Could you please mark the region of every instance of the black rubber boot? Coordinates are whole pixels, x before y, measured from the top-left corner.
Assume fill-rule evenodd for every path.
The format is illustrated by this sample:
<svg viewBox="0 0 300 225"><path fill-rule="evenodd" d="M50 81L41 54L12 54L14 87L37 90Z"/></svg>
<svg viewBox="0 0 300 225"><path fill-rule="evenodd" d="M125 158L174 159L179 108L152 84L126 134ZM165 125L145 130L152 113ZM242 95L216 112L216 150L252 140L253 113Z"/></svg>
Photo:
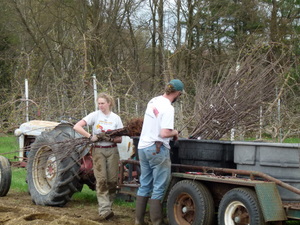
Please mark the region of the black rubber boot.
<svg viewBox="0 0 300 225"><path fill-rule="evenodd" d="M150 218L153 225L162 225L163 223L162 206L161 201L156 199L151 199L149 200L150 208Z"/></svg>
<svg viewBox="0 0 300 225"><path fill-rule="evenodd" d="M148 200L148 197L138 196L136 198L136 208L135 221L135 225L147 225L147 224L144 220L145 213Z"/></svg>

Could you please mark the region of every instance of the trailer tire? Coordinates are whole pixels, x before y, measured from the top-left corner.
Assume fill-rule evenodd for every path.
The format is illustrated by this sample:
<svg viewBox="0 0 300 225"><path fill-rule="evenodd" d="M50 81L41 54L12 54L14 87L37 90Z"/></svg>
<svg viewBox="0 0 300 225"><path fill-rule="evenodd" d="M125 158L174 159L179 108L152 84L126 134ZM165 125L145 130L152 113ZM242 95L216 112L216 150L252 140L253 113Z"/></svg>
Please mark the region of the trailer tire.
<svg viewBox="0 0 300 225"><path fill-rule="evenodd" d="M5 157L4 156L0 156L0 197L6 196L10 188L12 175L11 168L9 160Z"/></svg>
<svg viewBox="0 0 300 225"><path fill-rule="evenodd" d="M62 142L73 139L72 135L59 129L55 129L48 132L44 132L36 138L35 142L31 145L31 149L28 156L27 171L27 180L29 192L34 203L38 205L51 206L64 206L71 198L75 192L81 191L83 185L80 181L79 171L81 166L79 153L74 149L68 149L68 155L63 155L66 149L62 149L58 142Z"/></svg>
<svg viewBox="0 0 300 225"><path fill-rule="evenodd" d="M175 225L191 225L189 224L198 225L209 225L213 224L214 214L214 204L212 196L209 190L202 183L195 181L187 180L183 180L176 183L172 188L168 196L167 203L167 213L168 219L170 224Z"/></svg>
<svg viewBox="0 0 300 225"><path fill-rule="evenodd" d="M227 192L223 197L220 203L219 208L218 217L219 225L235 225L244 224L263 225L265 224L263 216L256 194L252 189L248 188L236 188Z"/></svg>

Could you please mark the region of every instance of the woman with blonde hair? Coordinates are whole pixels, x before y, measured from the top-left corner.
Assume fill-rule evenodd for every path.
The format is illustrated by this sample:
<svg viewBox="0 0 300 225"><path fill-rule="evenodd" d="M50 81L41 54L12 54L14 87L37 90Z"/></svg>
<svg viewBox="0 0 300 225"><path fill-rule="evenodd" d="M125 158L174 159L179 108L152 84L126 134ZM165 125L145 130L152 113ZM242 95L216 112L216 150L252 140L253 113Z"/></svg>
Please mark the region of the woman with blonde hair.
<svg viewBox="0 0 300 225"><path fill-rule="evenodd" d="M119 154L116 143L121 143L122 137L111 138L100 134L110 130L124 128L120 117L112 111L114 105L114 101L112 97L105 93L99 93L97 100L99 110L92 112L74 125L74 130L86 137L91 139L94 143L94 147L92 151L94 173L96 180L96 184L97 198L99 206L99 216L95 219L100 221L105 219L109 219L115 215L112 210L112 206L116 191L118 175ZM84 128L86 126L92 126L92 134L88 133Z"/></svg>

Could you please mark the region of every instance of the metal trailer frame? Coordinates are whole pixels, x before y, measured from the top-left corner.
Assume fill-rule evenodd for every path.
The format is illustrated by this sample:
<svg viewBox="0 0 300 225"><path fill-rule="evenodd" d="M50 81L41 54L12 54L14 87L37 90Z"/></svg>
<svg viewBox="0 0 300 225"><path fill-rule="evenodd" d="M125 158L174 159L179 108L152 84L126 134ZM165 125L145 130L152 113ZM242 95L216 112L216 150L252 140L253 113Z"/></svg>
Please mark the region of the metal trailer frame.
<svg viewBox="0 0 300 225"><path fill-rule="evenodd" d="M300 202L295 202L291 203L282 201L277 188L279 186L300 195L300 189L294 187L273 177L261 172L256 171L209 167L203 166L196 166L177 164L172 164L172 178L163 200L166 201L168 193L173 185L177 182L184 179L191 180L200 181L207 185L208 184L215 187L212 191L216 192L215 195L220 195L219 198L221 198L223 194L232 188L237 187L250 187L254 189L258 198L263 214L264 218L266 222L278 222L275 224L282 224L282 221L285 221L289 219L300 220ZM126 180L121 176L119 177L118 186L120 193L136 196L136 191L139 186L138 179L138 175L131 173L134 171L132 167L140 165L138 160L120 160L120 174L124 174L125 165L129 165L128 174L128 179ZM223 192L218 192L224 188Z"/></svg>

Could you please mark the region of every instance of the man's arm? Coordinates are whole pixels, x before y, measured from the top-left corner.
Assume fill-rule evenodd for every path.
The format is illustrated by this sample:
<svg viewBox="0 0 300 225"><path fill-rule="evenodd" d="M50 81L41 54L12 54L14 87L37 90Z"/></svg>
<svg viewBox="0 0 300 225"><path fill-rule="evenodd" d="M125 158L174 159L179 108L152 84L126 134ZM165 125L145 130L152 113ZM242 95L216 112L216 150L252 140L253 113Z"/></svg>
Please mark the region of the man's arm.
<svg viewBox="0 0 300 225"><path fill-rule="evenodd" d="M174 137L174 140L177 140L178 139L178 135L179 135L177 130L173 129L161 129L160 134L161 137L163 138L167 138Z"/></svg>

